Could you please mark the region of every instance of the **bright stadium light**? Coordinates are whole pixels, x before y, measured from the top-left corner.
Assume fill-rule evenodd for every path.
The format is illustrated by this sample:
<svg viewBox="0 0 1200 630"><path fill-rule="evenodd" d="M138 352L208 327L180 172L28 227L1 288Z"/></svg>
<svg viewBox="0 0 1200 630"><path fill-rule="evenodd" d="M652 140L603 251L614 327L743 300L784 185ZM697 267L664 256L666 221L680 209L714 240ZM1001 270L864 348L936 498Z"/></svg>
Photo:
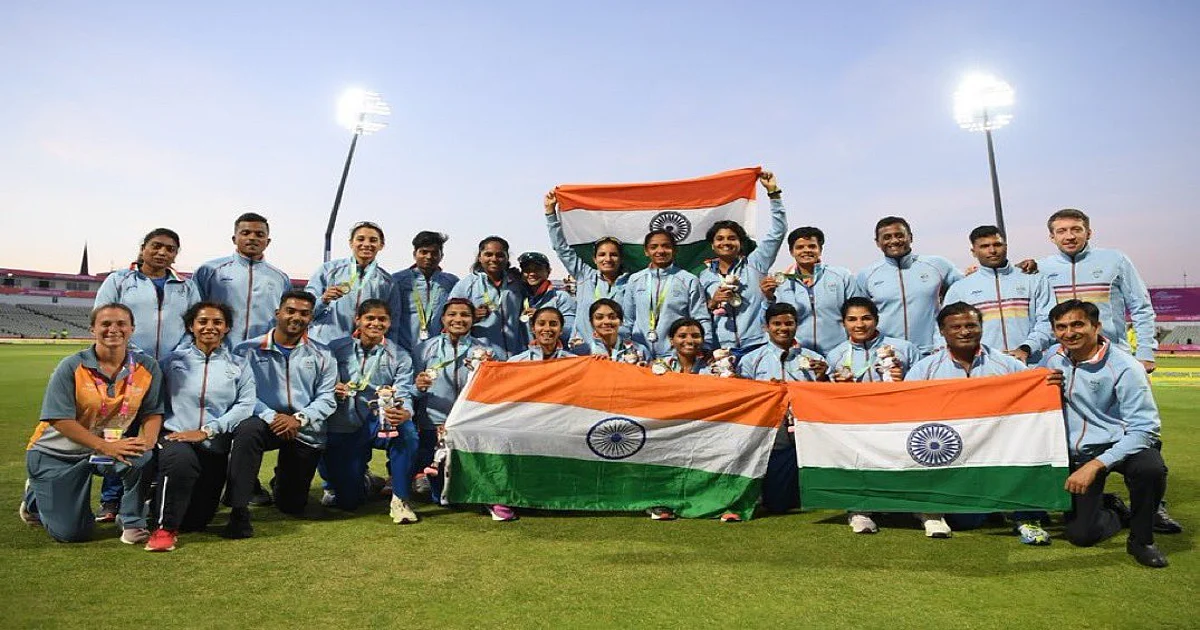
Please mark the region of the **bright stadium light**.
<svg viewBox="0 0 1200 630"><path fill-rule="evenodd" d="M1009 84L991 75L982 73L973 73L964 78L954 96L954 113L956 122L960 127L969 131L983 131L986 138L993 195L996 224L1002 235L1006 234L994 152L994 146L991 132L1008 124L1012 118L1011 108L1014 102L1014 92Z"/></svg>
<svg viewBox="0 0 1200 630"><path fill-rule="evenodd" d="M332 235L348 175L359 137L382 130L388 124L380 119L391 114L390 106L384 101L379 93L355 88L346 91L339 99L337 105L337 121L353 134L349 150L335 197L325 235L324 248L324 261L330 261Z"/></svg>

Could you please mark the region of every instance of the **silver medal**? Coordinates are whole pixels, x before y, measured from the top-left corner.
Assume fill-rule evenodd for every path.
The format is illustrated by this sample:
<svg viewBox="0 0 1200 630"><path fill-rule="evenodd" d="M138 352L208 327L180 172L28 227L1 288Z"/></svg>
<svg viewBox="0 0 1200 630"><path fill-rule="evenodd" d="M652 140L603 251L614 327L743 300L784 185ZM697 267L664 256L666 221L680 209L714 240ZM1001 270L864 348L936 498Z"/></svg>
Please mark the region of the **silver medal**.
<svg viewBox="0 0 1200 630"><path fill-rule="evenodd" d="M658 336L656 330L650 330L646 335L646 339L651 343L656 343L658 340Z"/></svg>
<svg viewBox="0 0 1200 630"><path fill-rule="evenodd" d="M429 336L428 330L422 327L419 332L419 340L428 340Z"/></svg>

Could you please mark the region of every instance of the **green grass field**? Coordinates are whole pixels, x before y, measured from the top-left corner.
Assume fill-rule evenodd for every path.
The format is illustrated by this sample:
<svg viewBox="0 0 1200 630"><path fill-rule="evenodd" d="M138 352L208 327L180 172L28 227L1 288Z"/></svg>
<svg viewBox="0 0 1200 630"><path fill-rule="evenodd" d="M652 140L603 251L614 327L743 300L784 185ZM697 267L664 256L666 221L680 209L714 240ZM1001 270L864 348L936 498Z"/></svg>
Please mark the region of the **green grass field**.
<svg viewBox="0 0 1200 630"><path fill-rule="evenodd" d="M312 503L306 520L284 518L270 508L256 510L256 538L229 542L213 534L186 534L174 553L153 554L119 543L114 526L100 526L95 542L71 545L53 543L41 529L26 528L15 515L24 476L24 444L36 421L46 379L58 360L73 349L62 346L0 346L0 501L7 515L0 520L0 593L5 627L104 627L129 624L159 627L627 627L1136 628L1200 626L1200 558L1192 547L1200 518L1200 417L1200 387L1161 387L1155 390L1164 418L1171 512L1186 526L1183 534L1158 538L1172 565L1162 570L1143 569L1124 553L1124 534L1094 548L1076 549L1057 536L1051 547L1024 547L1002 527L958 533L950 540L926 540L916 521L896 520L874 536L851 535L843 514L830 511L796 513L738 524L697 521L653 522L641 515L529 514L516 523L495 523L477 513L419 506L423 522L402 528L391 524L381 501L350 517ZM1200 361L1176 359L1166 362L1200 366Z"/></svg>

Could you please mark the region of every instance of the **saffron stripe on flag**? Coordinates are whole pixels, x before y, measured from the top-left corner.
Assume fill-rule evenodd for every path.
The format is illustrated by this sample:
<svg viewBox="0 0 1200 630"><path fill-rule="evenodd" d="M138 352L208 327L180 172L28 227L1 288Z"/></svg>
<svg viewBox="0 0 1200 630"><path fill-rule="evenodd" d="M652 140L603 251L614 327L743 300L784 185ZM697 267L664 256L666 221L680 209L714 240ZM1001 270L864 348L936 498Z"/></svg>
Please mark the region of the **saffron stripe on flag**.
<svg viewBox="0 0 1200 630"><path fill-rule="evenodd" d="M560 211L564 213L579 209L596 211L621 210L640 210L651 211L676 208L707 208L726 204L740 198L752 200L756 198L756 182L762 167L752 167L732 170L702 177L680 180L634 183L561 185L555 188Z"/></svg>

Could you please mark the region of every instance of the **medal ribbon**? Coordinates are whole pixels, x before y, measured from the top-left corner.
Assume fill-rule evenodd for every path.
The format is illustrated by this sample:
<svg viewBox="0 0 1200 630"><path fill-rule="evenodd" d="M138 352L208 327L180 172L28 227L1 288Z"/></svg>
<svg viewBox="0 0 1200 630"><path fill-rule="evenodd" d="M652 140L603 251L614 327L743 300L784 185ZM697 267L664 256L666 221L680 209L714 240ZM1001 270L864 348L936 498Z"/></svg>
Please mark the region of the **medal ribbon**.
<svg viewBox="0 0 1200 630"><path fill-rule="evenodd" d="M429 322L432 310L427 314L419 292L414 281L414 286L412 292L412 298L417 310L419 325L419 330L428 332L429 327ZM433 302L432 295L432 283L427 281L426 288L427 296L431 306Z"/></svg>
<svg viewBox="0 0 1200 630"><path fill-rule="evenodd" d="M664 283L661 278L660 273L656 271L655 280L658 288L657 299L652 299L649 312L649 328L652 332L657 330L657 325L663 306L663 302L674 276L668 275L668 280Z"/></svg>
<svg viewBox="0 0 1200 630"><path fill-rule="evenodd" d="M384 343L379 343L373 350L375 355L370 358L370 351L365 351L358 368L359 378L352 377L349 384L352 391L364 391L369 384L381 361L384 353ZM356 356L362 348L361 343L356 346Z"/></svg>

